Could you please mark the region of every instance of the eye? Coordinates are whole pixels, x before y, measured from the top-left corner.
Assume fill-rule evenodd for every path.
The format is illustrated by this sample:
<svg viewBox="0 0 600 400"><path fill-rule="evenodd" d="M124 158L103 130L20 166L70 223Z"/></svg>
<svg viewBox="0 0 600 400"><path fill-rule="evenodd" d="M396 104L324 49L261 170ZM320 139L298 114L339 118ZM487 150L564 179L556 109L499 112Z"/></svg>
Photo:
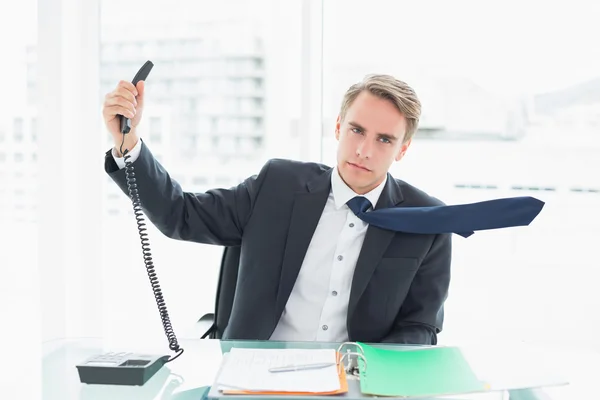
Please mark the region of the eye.
<svg viewBox="0 0 600 400"><path fill-rule="evenodd" d="M358 134L362 133L362 130L358 128L354 127L350 129L353 133L357 133Z"/></svg>
<svg viewBox="0 0 600 400"><path fill-rule="evenodd" d="M380 138L380 141L383 143L385 143L388 144L392 142L387 138Z"/></svg>

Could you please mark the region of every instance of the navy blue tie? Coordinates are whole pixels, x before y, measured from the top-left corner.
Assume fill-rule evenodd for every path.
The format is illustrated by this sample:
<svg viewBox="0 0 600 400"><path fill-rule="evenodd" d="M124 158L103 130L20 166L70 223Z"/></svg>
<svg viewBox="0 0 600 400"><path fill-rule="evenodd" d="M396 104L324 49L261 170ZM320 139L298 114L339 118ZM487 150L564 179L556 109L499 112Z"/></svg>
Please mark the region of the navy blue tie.
<svg viewBox="0 0 600 400"><path fill-rule="evenodd" d="M381 228L400 232L426 234L455 233L466 238L472 235L476 231L529 225L541 211L545 203L532 197L519 197L498 199L469 204L423 207L398 207L379 209L367 213L371 205L370 201L364 197L358 196L346 202L350 209L362 220L370 224Z"/></svg>

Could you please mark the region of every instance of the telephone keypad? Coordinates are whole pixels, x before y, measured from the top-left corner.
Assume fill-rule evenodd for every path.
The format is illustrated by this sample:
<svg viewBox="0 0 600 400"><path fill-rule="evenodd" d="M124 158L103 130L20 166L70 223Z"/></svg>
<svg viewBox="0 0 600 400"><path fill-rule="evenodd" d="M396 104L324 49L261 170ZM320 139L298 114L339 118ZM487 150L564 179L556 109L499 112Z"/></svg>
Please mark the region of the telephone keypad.
<svg viewBox="0 0 600 400"><path fill-rule="evenodd" d="M133 354L133 353L122 352L118 353L111 352L103 354L102 354L96 357L95 357L93 361L97 361L112 362L117 363L121 361L123 361Z"/></svg>

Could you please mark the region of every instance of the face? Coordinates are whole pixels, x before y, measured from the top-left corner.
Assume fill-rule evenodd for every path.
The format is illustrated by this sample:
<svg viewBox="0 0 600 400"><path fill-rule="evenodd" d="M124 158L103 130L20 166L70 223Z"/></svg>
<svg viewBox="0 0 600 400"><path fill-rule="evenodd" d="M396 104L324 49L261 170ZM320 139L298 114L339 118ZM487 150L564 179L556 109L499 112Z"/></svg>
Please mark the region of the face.
<svg viewBox="0 0 600 400"><path fill-rule="evenodd" d="M406 119L389 100L382 99L364 90L356 98L347 111L343 121L338 115L335 135L339 142L337 156L338 170L345 183L358 194L364 194L372 190L383 181L392 163L401 160L410 145L410 141L404 142L406 127Z"/></svg>

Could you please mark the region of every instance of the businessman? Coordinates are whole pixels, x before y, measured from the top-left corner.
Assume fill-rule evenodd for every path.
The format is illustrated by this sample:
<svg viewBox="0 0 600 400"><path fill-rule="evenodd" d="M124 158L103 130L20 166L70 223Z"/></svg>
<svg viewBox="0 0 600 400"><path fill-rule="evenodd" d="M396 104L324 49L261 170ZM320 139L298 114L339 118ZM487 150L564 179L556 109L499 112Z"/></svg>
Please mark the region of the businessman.
<svg viewBox="0 0 600 400"><path fill-rule="evenodd" d="M398 232L371 225L362 220L352 202L361 201L364 212L393 207L437 206L444 203L403 181L392 177L388 172L391 164L404 158L418 125L422 105L414 90L405 83L388 75L371 75L349 88L343 99L335 128L338 145L336 166L277 159L269 160L256 175L229 189L214 189L201 194L186 192L153 156L150 149L137 134L136 128L142 118L144 103L144 81L136 86L123 80L106 96L103 109L104 121L116 145L105 154L105 171L127 195L123 153L127 152L133 163L143 210L151 222L165 235L173 239L226 246L242 245L238 282L230 320L223 337L227 339L390 342L434 345L443 326L444 306L450 281L451 255L451 233L421 234ZM126 135L120 134L119 113L131 119L132 131Z"/></svg>

